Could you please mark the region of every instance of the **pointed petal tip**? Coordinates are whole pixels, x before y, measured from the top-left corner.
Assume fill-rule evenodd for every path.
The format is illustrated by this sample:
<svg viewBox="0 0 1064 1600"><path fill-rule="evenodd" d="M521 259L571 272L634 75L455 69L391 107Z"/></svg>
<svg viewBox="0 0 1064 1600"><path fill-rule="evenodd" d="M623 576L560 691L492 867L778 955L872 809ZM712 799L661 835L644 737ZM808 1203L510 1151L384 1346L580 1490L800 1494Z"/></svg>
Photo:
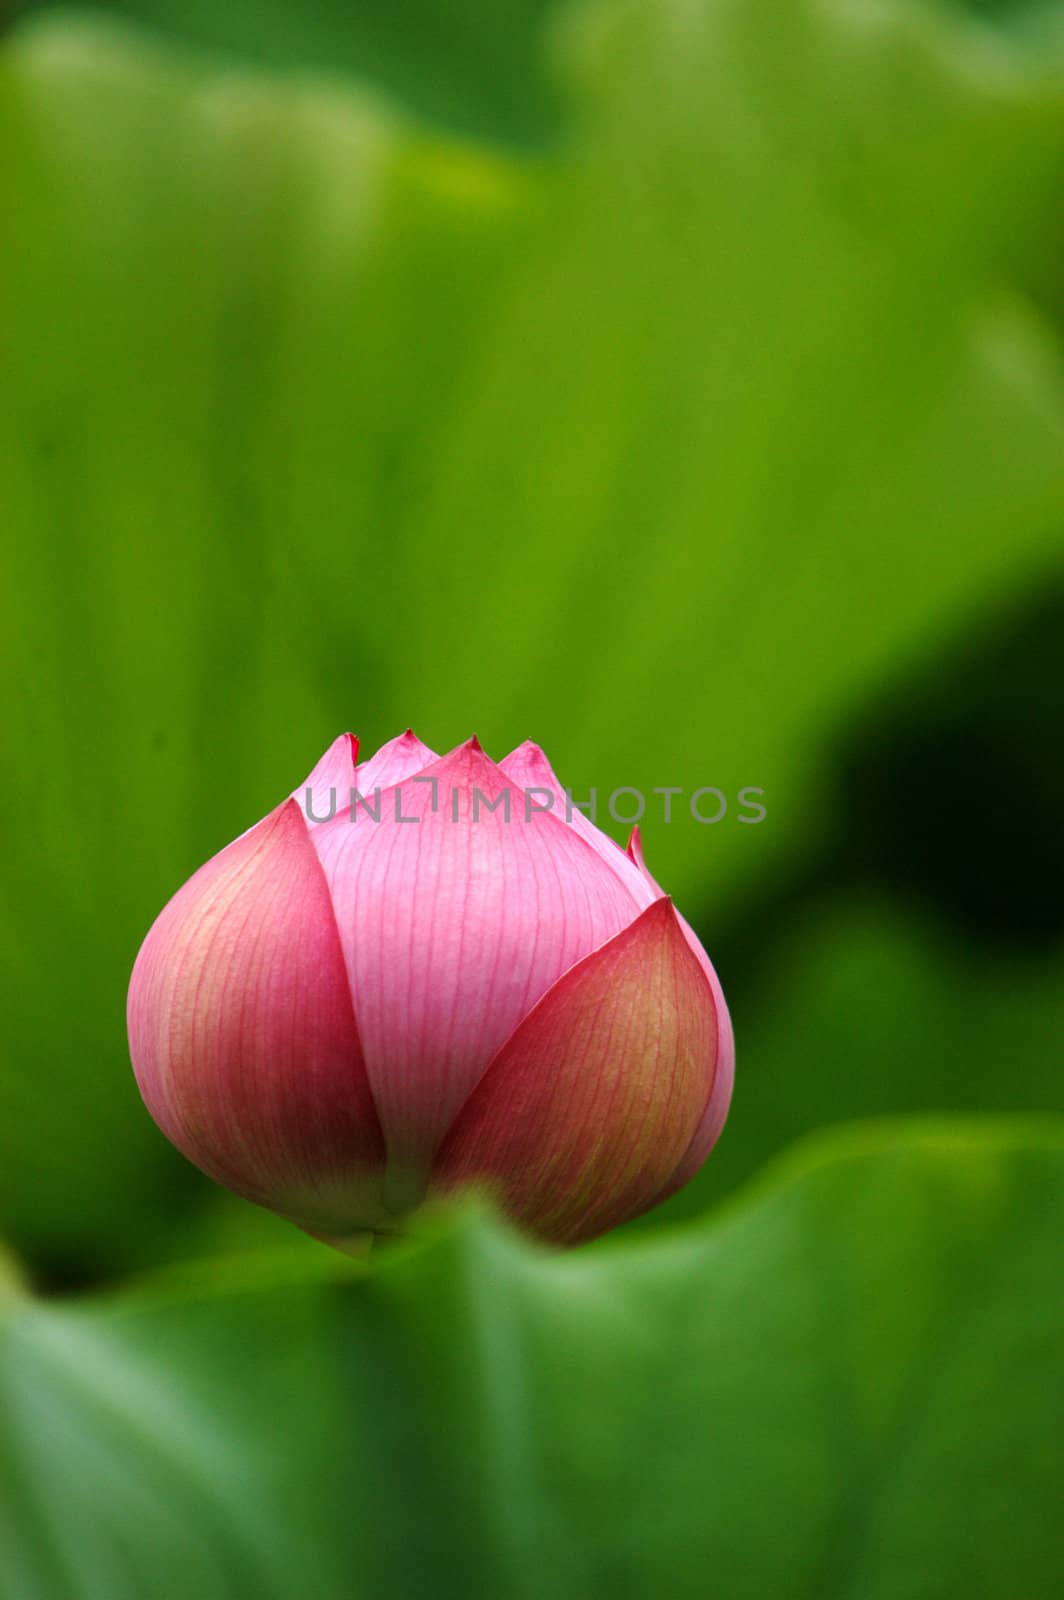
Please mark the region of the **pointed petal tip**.
<svg viewBox="0 0 1064 1600"><path fill-rule="evenodd" d="M293 794L278 805L274 811L261 820L259 827L266 823L270 823L272 829L281 829L291 826L293 821L297 819L302 827L304 816L303 809L298 799Z"/></svg>
<svg viewBox="0 0 1064 1600"><path fill-rule="evenodd" d="M647 886L657 895L661 895L663 891L657 881L650 872L646 862L642 838L638 825L634 825L630 833L625 850L626 856L633 862Z"/></svg>
<svg viewBox="0 0 1064 1600"><path fill-rule="evenodd" d="M506 782L507 776L485 750L475 734L467 740L451 749L433 763L431 770L441 776L447 774L455 777L460 781L473 781L480 775L485 781L490 777L497 782Z"/></svg>
<svg viewBox="0 0 1064 1600"><path fill-rule="evenodd" d="M532 738L527 738L507 754L498 765L509 776L525 781L537 780L544 786L555 790L559 798L563 793L544 750Z"/></svg>
<svg viewBox="0 0 1064 1600"><path fill-rule="evenodd" d="M679 914L670 895L660 894L634 920L632 927L640 927L644 930L651 930L668 925L678 933L686 946Z"/></svg>
<svg viewBox="0 0 1064 1600"><path fill-rule="evenodd" d="M359 746L357 738L348 731L336 736L320 757L302 784L293 792L293 796L302 803L308 789L326 798L330 789L342 790L348 785L356 770Z"/></svg>
<svg viewBox="0 0 1064 1600"><path fill-rule="evenodd" d="M350 759L352 768L357 765L359 750L359 738L350 731L345 731L334 739L322 759L331 754L335 754L339 758L345 753Z"/></svg>
<svg viewBox="0 0 1064 1600"><path fill-rule="evenodd" d="M423 743L409 727L379 747L369 759L362 763L358 774L360 787L368 792L378 787L384 789L404 780L438 759L436 753Z"/></svg>

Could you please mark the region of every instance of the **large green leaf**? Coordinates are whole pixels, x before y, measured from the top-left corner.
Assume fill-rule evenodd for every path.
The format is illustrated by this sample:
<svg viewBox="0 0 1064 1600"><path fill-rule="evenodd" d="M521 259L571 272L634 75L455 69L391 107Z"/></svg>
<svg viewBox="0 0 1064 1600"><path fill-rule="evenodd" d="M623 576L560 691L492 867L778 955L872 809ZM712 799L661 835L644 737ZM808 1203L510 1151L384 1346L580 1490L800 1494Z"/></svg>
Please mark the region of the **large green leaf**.
<svg viewBox="0 0 1064 1600"><path fill-rule="evenodd" d="M844 1135L815 1147L724 1215L652 1241L551 1256L464 1210L364 1267L265 1259L202 1281L187 1272L124 1298L15 1306L3 1342L4 1460L12 1518L4 1600L198 1600L494 1596L501 1600L584 1600L592 1594L766 1600L843 1596L1052 1600L1064 1579L1058 1524L1060 1433L1051 1399L1064 1378L1064 1304L1057 1251L1064 1221L1064 1140L1050 1127L947 1124Z"/></svg>
<svg viewBox="0 0 1064 1600"><path fill-rule="evenodd" d="M139 939L162 902L191 869L284 794L341 726L381 739L411 721L439 747L477 730L496 752L534 733L575 788L719 784L733 804L719 827L648 822L649 860L684 903L724 911L831 823L820 787L828 736L856 702L935 634L1043 569L1064 509L1064 407L1055 346L1014 287L1053 230L1064 105L1057 76L956 17L800 0L671 1L571 12L553 47L570 87L574 132L549 164L425 135L366 89L181 66L114 28L60 21L17 32L0 59L0 457L6 553L0 636L17 689L3 726L5 852L0 951L20 1001L6 1016L0 1131L0 1215L26 1246L95 1263L143 1258L159 1247L158 1228L199 1193L142 1117L123 1056L122 990ZM764 785L770 817L758 828L734 820L741 785Z"/></svg>

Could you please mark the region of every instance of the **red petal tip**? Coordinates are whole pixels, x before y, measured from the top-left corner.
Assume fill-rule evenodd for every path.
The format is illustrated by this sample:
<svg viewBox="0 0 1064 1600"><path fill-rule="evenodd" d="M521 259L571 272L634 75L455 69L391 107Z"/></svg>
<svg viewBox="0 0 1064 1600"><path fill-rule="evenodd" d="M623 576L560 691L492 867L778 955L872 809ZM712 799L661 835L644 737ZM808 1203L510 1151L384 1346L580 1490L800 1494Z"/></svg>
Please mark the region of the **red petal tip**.
<svg viewBox="0 0 1064 1600"><path fill-rule="evenodd" d="M272 817L274 827L287 826L293 816L299 819L300 826L303 826L304 813L299 801L292 795L278 805L272 813L263 818L262 822L270 821Z"/></svg>
<svg viewBox="0 0 1064 1600"><path fill-rule="evenodd" d="M646 926L653 927L656 922L674 922L678 930L680 926L678 916L672 898L662 892L640 915L636 920L644 922Z"/></svg>

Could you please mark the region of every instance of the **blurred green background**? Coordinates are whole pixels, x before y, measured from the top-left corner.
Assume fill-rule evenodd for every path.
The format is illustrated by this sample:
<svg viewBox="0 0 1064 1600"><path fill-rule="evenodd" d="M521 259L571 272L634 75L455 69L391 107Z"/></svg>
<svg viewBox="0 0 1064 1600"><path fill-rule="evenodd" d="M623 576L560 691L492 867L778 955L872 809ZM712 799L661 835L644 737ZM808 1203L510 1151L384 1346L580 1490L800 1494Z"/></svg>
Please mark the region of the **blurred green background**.
<svg viewBox="0 0 1064 1600"><path fill-rule="evenodd" d="M4 652L0 1224L23 1278L45 1295L103 1290L101 1299L25 1301L9 1369L20 1407L8 1448L12 1597L141 1595L163 1562L172 1594L540 1594L533 1551L549 1551L561 1594L702 1595L704 1563L717 1562L723 1595L1053 1595L1064 1583L1049 1507L1060 1460L1038 1400L1059 1371L1060 1067L1064 1029L1064 363L1064 12L1057 6L863 0L352 0L131 0L72 9L8 1L0 45L0 648ZM534 736L572 787L762 787L765 822L644 821L648 864L696 925L720 972L738 1034L737 1092L726 1133L702 1175L663 1208L565 1262L538 1256L474 1212L440 1222L368 1277L211 1185L170 1150L143 1112L126 1059L123 1000L133 955L159 907L193 869L288 792L343 727L370 748L409 724L439 750L476 731L493 755ZM328 1459L362 1510L342 1538L314 1489ZM649 1492L623 1463L645 1449L660 1478L636 1539L619 1511ZM129 1274L170 1264L169 1287L112 1298ZM568 1504L584 1505L596 1560L566 1539ZM943 1538L953 1507L976 1505L978 1539ZM780 1528L755 1539L749 1505L776 1494ZM680 1450L685 1417L709 1408L721 1427ZM289 1443L288 1469L272 1464L268 1404ZM104 1517L84 1485L104 1470L113 1486ZM707 1390L674 1377L684 1358L706 1373ZM348 1537L368 1564L352 1589Z"/></svg>

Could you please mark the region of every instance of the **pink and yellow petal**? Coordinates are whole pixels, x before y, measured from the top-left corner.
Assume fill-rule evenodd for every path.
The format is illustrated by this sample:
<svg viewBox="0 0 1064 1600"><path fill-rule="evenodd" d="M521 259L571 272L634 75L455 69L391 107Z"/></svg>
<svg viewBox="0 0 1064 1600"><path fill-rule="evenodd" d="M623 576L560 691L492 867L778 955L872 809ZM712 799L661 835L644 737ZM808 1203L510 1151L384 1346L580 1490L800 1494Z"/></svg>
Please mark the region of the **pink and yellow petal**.
<svg viewBox="0 0 1064 1600"><path fill-rule="evenodd" d="M376 1225L384 1144L362 1057L340 944L327 888L297 803L290 799L200 869L168 903L149 932L136 961L129 991L128 1024L134 1071L149 1111L170 1140L209 1175L250 1199L283 1212L304 1226L342 1232Z"/></svg>
<svg viewBox="0 0 1064 1600"><path fill-rule="evenodd" d="M711 995L669 900L659 899L611 941L559 978L504 1044L447 1135L434 1166L433 1183L444 1191L475 1179L493 1188L511 1217L554 1242L572 1243L591 1237L644 1211L670 1180L684 1158L711 1092L717 1054L717 1021Z"/></svg>

